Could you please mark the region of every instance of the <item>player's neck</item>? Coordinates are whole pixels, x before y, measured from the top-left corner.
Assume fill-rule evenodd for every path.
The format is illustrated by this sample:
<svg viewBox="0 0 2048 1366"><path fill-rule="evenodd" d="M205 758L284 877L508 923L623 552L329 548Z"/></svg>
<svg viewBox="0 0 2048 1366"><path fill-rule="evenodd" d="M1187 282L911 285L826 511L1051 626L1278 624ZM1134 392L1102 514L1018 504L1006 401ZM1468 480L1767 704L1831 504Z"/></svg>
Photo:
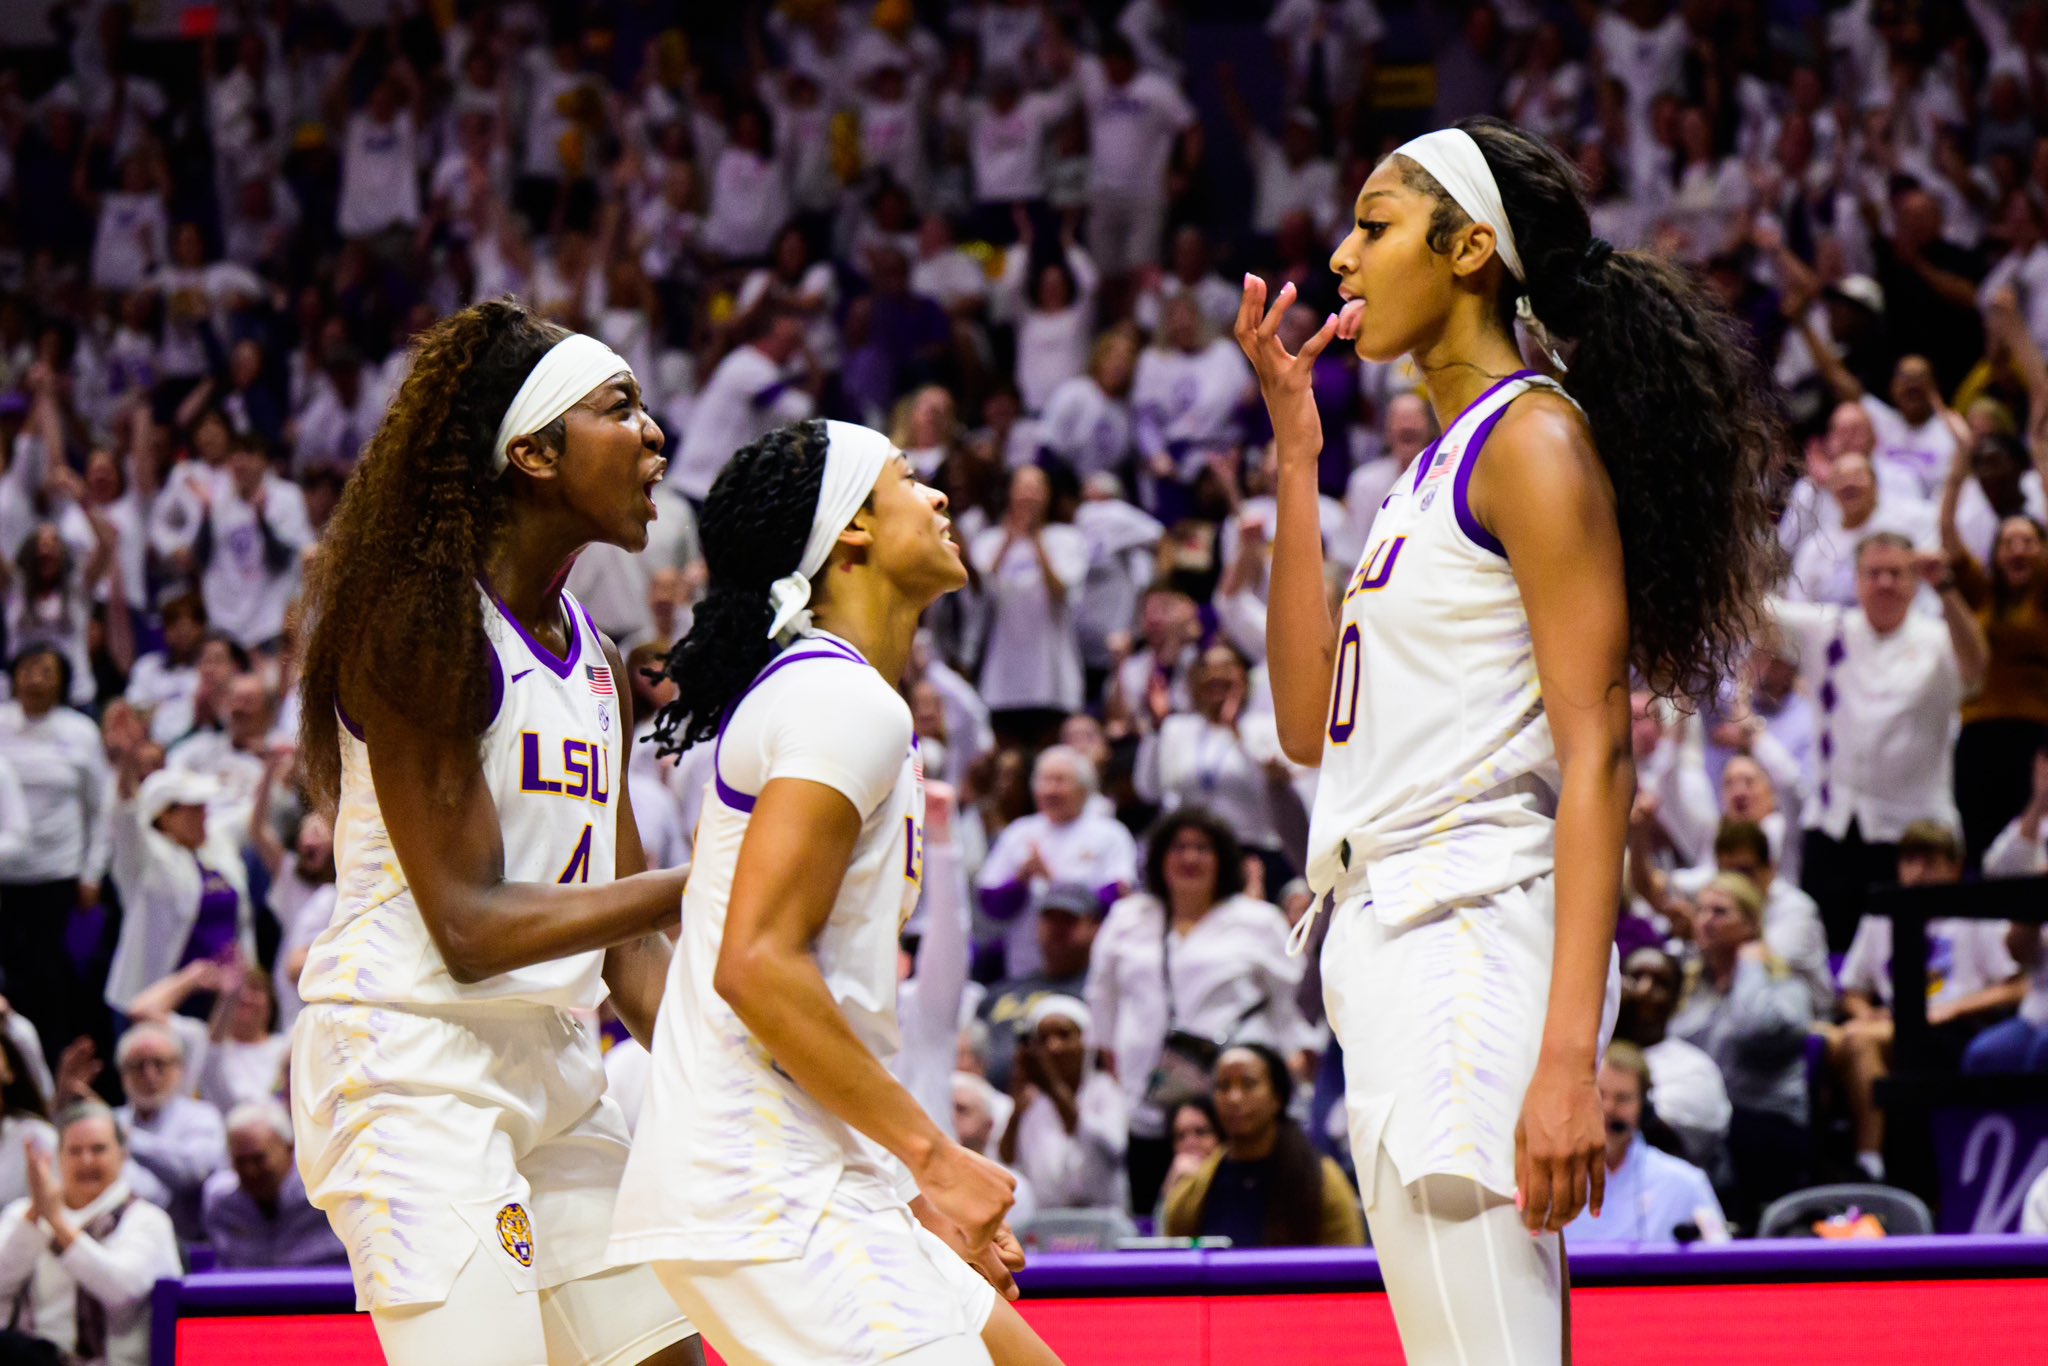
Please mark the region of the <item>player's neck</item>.
<svg viewBox="0 0 2048 1366"><path fill-rule="evenodd" d="M894 687L906 671L921 611L905 602L876 599L845 590L835 582L833 596L813 607L813 624L853 646Z"/></svg>
<svg viewBox="0 0 2048 1366"><path fill-rule="evenodd" d="M513 526L486 562L486 584L521 626L532 632L553 632L560 624L560 595L568 571L581 545L549 537L542 528Z"/></svg>
<svg viewBox="0 0 2048 1366"><path fill-rule="evenodd" d="M1480 315L1481 301L1471 300L1454 309L1437 338L1414 351L1413 358L1424 379L1426 390L1441 431L1446 428L1476 400L1506 377L1526 368L1512 334L1502 332L1496 322Z"/></svg>

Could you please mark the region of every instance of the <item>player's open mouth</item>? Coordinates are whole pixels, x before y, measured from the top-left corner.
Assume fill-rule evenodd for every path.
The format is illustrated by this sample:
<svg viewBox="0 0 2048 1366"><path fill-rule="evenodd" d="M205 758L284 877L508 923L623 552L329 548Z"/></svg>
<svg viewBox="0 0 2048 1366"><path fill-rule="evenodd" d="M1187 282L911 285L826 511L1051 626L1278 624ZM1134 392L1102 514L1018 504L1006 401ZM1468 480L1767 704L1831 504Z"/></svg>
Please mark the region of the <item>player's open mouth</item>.
<svg viewBox="0 0 2048 1366"><path fill-rule="evenodd" d="M643 496L646 503L649 520L658 520L658 505L654 496L655 487L659 482L659 478L645 482L643 486Z"/></svg>

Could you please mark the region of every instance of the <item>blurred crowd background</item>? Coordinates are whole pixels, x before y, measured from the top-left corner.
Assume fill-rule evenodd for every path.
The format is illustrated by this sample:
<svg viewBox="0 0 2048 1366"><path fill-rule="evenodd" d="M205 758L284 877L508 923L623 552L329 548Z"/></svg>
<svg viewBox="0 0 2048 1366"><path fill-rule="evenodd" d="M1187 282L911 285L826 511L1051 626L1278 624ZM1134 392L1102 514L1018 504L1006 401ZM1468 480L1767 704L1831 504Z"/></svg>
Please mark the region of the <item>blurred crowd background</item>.
<svg viewBox="0 0 2048 1366"><path fill-rule="evenodd" d="M341 1248L302 1201L278 1100L297 969L333 902L332 829L296 786L297 591L356 456L407 373L407 338L468 302L510 293L631 359L672 462L647 552L588 551L569 585L629 655L643 726L664 690L639 672L685 631L704 581L694 509L731 452L781 423L821 414L882 428L948 496L975 582L932 612L904 690L954 813L933 873L961 892L912 922L905 963L957 1060L946 1124L1023 1174L1024 1218L1106 1239L1137 1226L1256 1244L1361 1242L1336 1066L1313 961L1283 948L1312 894L1297 878L1316 776L1280 755L1263 667L1270 431L1230 327L1246 270L1299 287L1292 342L1337 304L1326 263L1370 167L1407 135L1485 112L1549 136L1582 171L1600 235L1689 265L1739 318L1781 388L1794 436L1779 455L1786 573L1742 674L1691 709L1637 696L1623 1019L1599 1082L1610 1119L1608 1213L1572 1236L1656 1242L1754 1232L1766 1201L1828 1176L1882 1181L1891 991L1889 924L1861 913L1869 888L2048 872L2048 595L2042 471L2048 456L2048 8L2038 3L1785 0L1443 3L1384 0L1016 0L550 5L463 0L158 4L32 0L0 27L0 442L0 965L7 999L0 1146L0 1293L69 1294L28 1233L52 1200L89 1215L118 1186L169 1213L110 1237L241 1266L340 1260ZM1329 583L1342 585L1382 497L1438 433L1414 368L1328 352L1316 366ZM2048 1071L2048 979L2034 928L1960 919L1932 929L1929 1015L1955 1068ZM650 858L686 862L709 757L640 745L629 782ZM610 1056L629 1104L642 1059L624 1042Z"/></svg>

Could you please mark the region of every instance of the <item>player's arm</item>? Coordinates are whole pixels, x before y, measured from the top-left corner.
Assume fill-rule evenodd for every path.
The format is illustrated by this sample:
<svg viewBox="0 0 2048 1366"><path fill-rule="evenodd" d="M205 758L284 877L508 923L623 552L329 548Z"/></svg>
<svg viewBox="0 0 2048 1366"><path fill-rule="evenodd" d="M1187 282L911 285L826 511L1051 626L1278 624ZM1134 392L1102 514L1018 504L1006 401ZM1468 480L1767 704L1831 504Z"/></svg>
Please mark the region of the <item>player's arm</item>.
<svg viewBox="0 0 2048 1366"><path fill-rule="evenodd" d="M786 1074L822 1107L896 1156L909 1169L925 1199L964 1230L969 1252L988 1248L1014 1198L1015 1179L1001 1167L950 1139L855 1034L831 995L811 951L832 910L862 826L862 815L851 800L833 787L804 778L770 778L760 793L738 856L713 986Z"/></svg>
<svg viewBox="0 0 2048 1366"><path fill-rule="evenodd" d="M501 824L473 746L415 725L365 688L346 702L365 734L376 797L420 915L455 980L475 983L518 968L635 939L678 915L684 871L647 872L602 885L522 883L505 880Z"/></svg>
<svg viewBox="0 0 2048 1366"><path fill-rule="evenodd" d="M1527 612L1543 701L1559 757L1561 781L1556 820L1555 950L1539 1063L1517 1127L1517 1180L1525 1223L1532 1229L1560 1230L1589 1202L1597 1215L1604 1192L1604 1124L1595 1084L1598 1038L1620 897L1621 864L1636 780L1631 749L1627 601L1615 495L1582 418L1563 400L1539 393L1514 406L1498 427L1472 480L1473 510L1505 547Z"/></svg>
<svg viewBox="0 0 2048 1366"><path fill-rule="evenodd" d="M1279 740L1286 757L1306 766L1320 764L1338 640L1324 588L1318 474L1323 437L1312 385L1314 362L1337 332L1333 315L1290 357L1277 336L1280 320L1295 298L1292 284L1286 285L1268 313L1265 281L1248 275L1234 335L1253 366L1273 424L1276 453L1276 509L1268 597L1267 638L1269 673Z"/></svg>
<svg viewBox="0 0 2048 1366"><path fill-rule="evenodd" d="M607 949L602 970L615 1012L636 1041L651 1049L657 1012L664 992L672 946L667 936L658 930L649 930ZM618 797L615 863L616 877L623 879L646 873L646 860L630 800L630 786L622 772L614 787ZM628 740L628 763L635 724L633 696L623 658L612 639L601 636L619 706L621 733ZM687 866L674 871L687 877Z"/></svg>

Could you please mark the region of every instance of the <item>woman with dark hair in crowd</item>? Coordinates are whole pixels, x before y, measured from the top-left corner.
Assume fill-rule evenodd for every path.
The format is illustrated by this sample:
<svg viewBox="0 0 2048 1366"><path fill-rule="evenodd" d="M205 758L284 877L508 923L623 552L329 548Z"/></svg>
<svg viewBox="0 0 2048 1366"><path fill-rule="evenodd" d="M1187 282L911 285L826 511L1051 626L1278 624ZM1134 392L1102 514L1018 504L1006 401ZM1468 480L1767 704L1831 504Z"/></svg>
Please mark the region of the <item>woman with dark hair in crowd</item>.
<svg viewBox="0 0 2048 1366"><path fill-rule="evenodd" d="M1214 1103L1223 1145L1168 1199L1164 1230L1169 1237L1229 1237L1235 1247L1362 1246L1366 1238L1356 1194L1335 1161L1315 1153L1304 1131L1288 1112L1295 1084L1279 1051L1261 1043L1232 1044L1219 1056L1214 1069Z"/></svg>
<svg viewBox="0 0 2048 1366"><path fill-rule="evenodd" d="M21 786L29 815L29 833L18 851L0 861L0 963L10 969L6 986L14 1008L35 1024L51 1059L81 1034L95 1033L105 1048L111 1045L110 1027L97 992L79 980L65 938L73 911L100 904L100 882L108 867L110 774L98 727L65 704L72 676L70 663L58 649L43 644L22 650L11 663L12 700L0 702L0 744Z"/></svg>
<svg viewBox="0 0 2048 1366"><path fill-rule="evenodd" d="M625 780L632 700L620 654L561 584L575 555L592 542L644 549L666 460L631 367L596 339L568 333L510 301L489 301L453 315L420 335L410 371L348 485L309 577L300 754L314 804L335 808L336 905L329 925L309 949L291 1066L296 1153L309 1195L348 1246L359 1292L393 1366L461 1360L532 1360L565 1334L598 1358L673 1363L701 1360L691 1328L645 1268L609 1268L603 1240L630 1133L605 1083L595 1031L567 1013L609 1000L636 1037L650 1040L669 948L658 926L676 916L685 870L646 871Z"/></svg>
<svg viewBox="0 0 2048 1366"><path fill-rule="evenodd" d="M1236 334L1256 366L1275 430L1278 504L1267 630L1279 738L1291 759L1322 766L1311 826L1309 877L1334 916L1322 955L1325 1000L1345 1061L1354 1157L1408 1359L1555 1362L1568 1357L1560 1229L1602 1193L1604 1130L1594 1071L1618 991L1613 942L1631 798L1630 676L1667 698L1709 697L1746 649L1776 551L1764 470L1780 439L1768 383L1735 327L1674 264L1593 238L1578 174L1551 146L1496 119L1473 118L1405 144L1376 167L1357 195L1354 227L1330 259L1346 304L1291 356L1277 337L1295 290L1284 286L1269 311L1264 281L1248 276ZM1382 506L1334 620L1324 595L1315 481L1322 437L1311 385L1314 359L1339 336L1375 362L1411 356L1444 431ZM1557 377L1524 364L1518 320Z"/></svg>
<svg viewBox="0 0 2048 1366"><path fill-rule="evenodd" d="M726 1358L761 1363L848 1363L880 1360L1026 1363L1056 1360L1003 1297L1023 1257L1004 1225L1016 1181L996 1163L949 1137L886 1066L897 1048L898 932L918 900L923 874L924 773L907 705L898 690L924 609L968 580L940 492L920 482L908 458L878 431L817 419L779 428L735 453L710 488L702 520L709 589L667 665L678 695L662 712L657 737L681 748L712 741L711 789L698 830L680 940L668 976L634 1154L621 1187L611 1246L616 1259L647 1262Z"/></svg>
<svg viewBox="0 0 2048 1366"><path fill-rule="evenodd" d="M2023 510L1998 519L1988 563L1966 541L1958 526L1958 511L1965 488L1979 463L2016 467L2023 452L2015 439L1992 432L1958 448L1944 484L1940 505L1941 543L1956 587L1983 629L1988 653L1982 683L1961 705L1962 726L1956 742L1954 788L1970 866L1976 866L2003 828L2028 802L2033 752L2048 738L2048 555L2044 555L2044 527ZM2033 463L2048 471L2048 432L2033 436Z"/></svg>
<svg viewBox="0 0 2048 1366"><path fill-rule="evenodd" d="M1097 1034L1130 1101L1132 1135L1127 1149L1134 1209L1151 1209L1172 1159L1167 1122L1178 1102L1207 1089L1206 1073L1219 1044L1248 1037L1293 1053L1307 1042L1295 997L1304 964L1287 953L1288 925L1276 906L1246 894L1245 854L1232 828L1200 806L1190 805L1161 817L1147 838L1143 889L1112 906L1091 951L1086 995Z"/></svg>
<svg viewBox="0 0 2048 1366"><path fill-rule="evenodd" d="M1167 1205L1181 1186L1206 1164L1207 1159L1221 1146L1221 1126L1213 1098L1207 1093L1188 1097L1174 1108L1169 1123L1169 1138L1173 1154L1154 1213L1155 1227L1164 1228Z"/></svg>

